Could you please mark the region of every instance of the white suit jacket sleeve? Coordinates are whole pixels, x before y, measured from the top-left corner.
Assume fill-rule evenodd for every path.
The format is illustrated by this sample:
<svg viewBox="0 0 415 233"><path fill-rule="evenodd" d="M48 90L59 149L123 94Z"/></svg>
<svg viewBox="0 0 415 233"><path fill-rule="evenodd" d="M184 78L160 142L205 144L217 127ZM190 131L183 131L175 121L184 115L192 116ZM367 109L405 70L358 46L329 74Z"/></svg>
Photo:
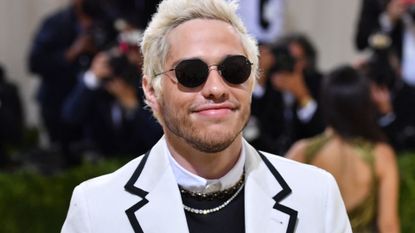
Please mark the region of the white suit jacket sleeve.
<svg viewBox="0 0 415 233"><path fill-rule="evenodd" d="M82 186L77 186L74 190L72 196L67 216L62 228L61 233L87 233L91 232L88 219L89 219L86 200L83 191Z"/></svg>

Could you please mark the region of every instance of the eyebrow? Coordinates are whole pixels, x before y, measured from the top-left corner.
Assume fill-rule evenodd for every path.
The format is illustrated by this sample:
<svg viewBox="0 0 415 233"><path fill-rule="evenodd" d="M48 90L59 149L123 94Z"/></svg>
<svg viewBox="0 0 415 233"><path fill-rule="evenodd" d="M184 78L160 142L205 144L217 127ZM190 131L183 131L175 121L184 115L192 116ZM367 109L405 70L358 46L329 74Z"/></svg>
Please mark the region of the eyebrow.
<svg viewBox="0 0 415 233"><path fill-rule="evenodd" d="M177 60L172 64L172 67L176 67L180 62L187 60L201 60L205 62L204 60L199 57L188 57L190 58L185 58Z"/></svg>
<svg viewBox="0 0 415 233"><path fill-rule="evenodd" d="M177 66L180 62L187 60L200 60L204 62L209 65L205 60L200 57L194 56L196 57L192 57L180 59L172 63L172 68ZM238 55L247 56L244 54L234 53L236 54L227 54L220 59L218 63L212 65L215 65L219 64L226 59L226 58L230 56L234 56Z"/></svg>

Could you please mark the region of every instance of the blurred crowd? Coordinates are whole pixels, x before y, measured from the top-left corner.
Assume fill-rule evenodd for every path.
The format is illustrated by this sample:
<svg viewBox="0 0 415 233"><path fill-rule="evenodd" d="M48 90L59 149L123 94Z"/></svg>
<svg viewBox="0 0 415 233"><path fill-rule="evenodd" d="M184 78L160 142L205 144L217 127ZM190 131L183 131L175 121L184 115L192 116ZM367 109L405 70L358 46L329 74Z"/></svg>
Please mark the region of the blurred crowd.
<svg viewBox="0 0 415 233"><path fill-rule="evenodd" d="M49 155L54 163L48 165L63 168L79 165L84 159L96 160L109 157L133 157L145 152L159 139L162 133L161 128L145 107L142 91L140 87L141 77L141 58L139 42L143 29L150 16L144 7L144 1L138 0L121 1L111 0L71 0L67 6L47 16L40 24L34 36L27 59L28 70L41 80L36 97L39 105L42 127L47 139L47 148L38 148L35 142L33 146L37 148L21 151L20 160L42 160ZM5 80L5 75L2 70L1 83L1 116L0 164L6 168L17 159L10 154L22 148L21 143L31 137L24 129L22 108L16 87Z"/></svg>
<svg viewBox="0 0 415 233"><path fill-rule="evenodd" d="M161 129L145 106L140 86L141 72L141 57L138 40L156 8L159 1L146 2L139 0L118 1L114 0L71 0L68 6L47 16L40 24L33 38L27 61L29 71L41 80L37 94L42 125L47 135L49 150L62 155L62 164L69 166L79 164L85 155L96 157L129 155L133 156L145 152L161 135ZM261 0L255 1L241 0L239 12L248 29L258 40L260 51L260 78L254 91L252 103L252 115L244 132L245 138L259 149L282 155L298 140L315 136L325 132L327 122L322 112L321 85L326 75L318 69L318 51L306 34L300 32L288 33L284 28L286 0ZM410 0L362 0L360 13L355 32L355 45L358 50L371 52L369 56L351 65L370 81L370 91L376 112L376 121L388 141L396 151L412 150L415 146L415 111L411 107L415 101L415 66L409 64L415 64L415 4ZM26 137L23 113L17 87L6 80L6 72L1 68L0 107L1 118L0 163L4 166L10 158L10 154Z"/></svg>
<svg viewBox="0 0 415 233"><path fill-rule="evenodd" d="M373 174L373 179L354 176L368 187L377 179L380 187L384 178L396 179L396 164L393 159L396 152L415 150L415 0L361 0L360 14L356 24L354 44L357 50L369 52L365 59L337 67L327 74L318 69L318 51L306 34L299 32L287 33L284 27L286 0L241 0L239 14L249 30L258 41L260 52L260 77L255 88L252 101L252 114L243 133L247 140L259 149L323 167L335 174L348 208L354 209L366 194L375 191L366 189L357 195L349 195L354 186L344 181L334 163L326 164L327 154L340 154L338 161L348 153L369 163L363 164L363 174ZM41 23L33 39L27 59L28 70L41 80L37 95L43 127L47 135L49 147L41 151L61 157L59 165L63 168L79 164L85 159L97 159L111 157L134 157L148 150L162 135L162 130L145 105L141 88L141 56L138 41L158 2L138 0L71 0L68 6L46 17ZM12 163L16 154L28 138L18 88L7 80L6 70L0 68L0 165L5 168ZM379 161L391 161L392 167L384 165L373 165L377 158L385 155L391 157ZM39 154L39 150L27 150L25 158ZM396 182L385 186L395 190ZM378 172L386 167L389 172ZM349 165L357 162L351 158ZM349 147L335 146L345 144Z"/></svg>
<svg viewBox="0 0 415 233"><path fill-rule="evenodd" d="M141 0L118 1L114 0L71 0L68 6L44 18L34 36L28 56L28 70L41 80L37 95L43 127L46 131L50 149L63 156L63 163L70 166L81 162L83 153L91 156L136 155L147 150L161 135L161 129L144 107L143 94L139 87L141 76L141 56L138 41L159 1L145 2ZM318 52L309 37L301 32L287 33L284 29L284 15L286 4L284 0L261 0L255 1L241 0L239 12L248 29L258 40L260 51L260 78L254 91L252 103L252 115L244 132L245 138L259 149L282 155L298 140L315 136L324 132L327 123L322 113L321 84L326 75L318 69ZM415 64L415 4L410 0L362 0L360 16L356 24L355 45L358 50L370 51L370 56L351 65L370 81L370 91L376 110L376 120L387 140L397 151L410 150L415 148L415 111L411 107L415 101L415 66L409 64ZM10 156L6 153L25 138L23 112L16 86L7 81L5 72L2 67L1 74L0 104L1 122L0 160L4 165Z"/></svg>

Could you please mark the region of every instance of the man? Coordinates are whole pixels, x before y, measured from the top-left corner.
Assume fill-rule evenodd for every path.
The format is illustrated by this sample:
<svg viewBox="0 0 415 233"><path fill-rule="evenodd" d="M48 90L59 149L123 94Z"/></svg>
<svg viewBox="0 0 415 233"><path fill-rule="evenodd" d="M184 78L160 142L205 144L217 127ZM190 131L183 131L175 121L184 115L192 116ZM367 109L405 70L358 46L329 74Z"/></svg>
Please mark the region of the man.
<svg viewBox="0 0 415 233"><path fill-rule="evenodd" d="M371 48L371 42L374 40L378 40L379 36L387 37L388 41L391 45L393 52L396 53L400 61L402 77L405 83L411 86L415 86L415 70L414 66L415 58L415 0L362 0L360 13L355 35L355 45L358 50L363 50L367 48Z"/></svg>
<svg viewBox="0 0 415 233"><path fill-rule="evenodd" d="M76 125L68 125L62 118L62 108L65 100L76 84L77 76L89 66L89 61L97 51L99 42L94 37L95 24L102 19L101 12L98 8L97 1L91 0L71 0L68 6L60 10L45 18L35 36L29 53L28 62L30 72L38 75L41 80L37 96L40 106L40 110L42 121L45 127L50 143L64 154L68 166L78 164L71 150L73 143L80 139L80 126ZM100 39L105 34L102 33Z"/></svg>
<svg viewBox="0 0 415 233"><path fill-rule="evenodd" d="M411 106L415 106L415 87L411 86L404 82L399 71L399 66L396 62L396 58L390 47L380 44L374 44L370 46L374 49L372 56L360 64L360 68L364 75L368 77L371 81L371 90L372 98L376 106L378 114L378 122L381 127L388 138L389 142L397 152L402 152L415 149L415 109Z"/></svg>
<svg viewBox="0 0 415 233"><path fill-rule="evenodd" d="M7 78L6 71L0 63L0 168L4 168L10 165L10 155L6 152L8 152L7 148L11 146L14 147L19 147L20 143L22 142L24 126L24 117L22 105L18 87L14 84L8 81Z"/></svg>
<svg viewBox="0 0 415 233"><path fill-rule="evenodd" d="M323 76L318 69L317 64L318 54L313 44L306 35L299 33L294 33L281 38L274 50L275 64L273 71L272 69L270 78L273 88L279 93L282 104L278 105L278 111L283 121L278 124L281 130L276 138L279 143L281 153L285 153L288 148L297 140L311 137L323 132L324 128L324 123L321 114L319 103L320 84ZM286 49L286 53L282 52Z"/></svg>
<svg viewBox="0 0 415 233"><path fill-rule="evenodd" d="M158 140L162 134L160 126L151 115L151 112L141 107L142 92L137 88L140 78L137 78L137 66L129 61L126 55L117 50L113 49L99 54L93 60L91 68L87 71L74 89L68 97L64 105L63 111L64 119L70 123L82 125L84 133L82 152L91 152L98 155L111 156L130 156L143 153L150 149ZM146 134L142 134L145 130Z"/></svg>
<svg viewBox="0 0 415 233"><path fill-rule="evenodd" d="M249 118L251 97L258 65L258 52L254 40L248 36L242 23L235 13L236 5L222 0L165 0L159 6L158 11L144 33L142 48L144 60L143 69L143 86L147 103L162 126L165 135L150 151L111 174L85 182L75 189L68 214L61 232L228 232L245 232L249 233L272 232L351 232L344 205L333 177L324 171L255 150L242 137L242 130Z"/></svg>
<svg viewBox="0 0 415 233"><path fill-rule="evenodd" d="M281 155L284 155L293 143L300 139L311 137L323 132L324 126L320 111L319 103L318 105L320 84L322 76L316 65L317 61L317 53L312 43L305 35L296 33L281 37L273 47L268 46L268 53L262 44L260 48L260 68L263 76L258 84L264 83L263 91L260 90L261 85L256 85L253 95L251 120L244 132L246 139L257 149ZM251 129L255 129L258 133L252 137Z"/></svg>

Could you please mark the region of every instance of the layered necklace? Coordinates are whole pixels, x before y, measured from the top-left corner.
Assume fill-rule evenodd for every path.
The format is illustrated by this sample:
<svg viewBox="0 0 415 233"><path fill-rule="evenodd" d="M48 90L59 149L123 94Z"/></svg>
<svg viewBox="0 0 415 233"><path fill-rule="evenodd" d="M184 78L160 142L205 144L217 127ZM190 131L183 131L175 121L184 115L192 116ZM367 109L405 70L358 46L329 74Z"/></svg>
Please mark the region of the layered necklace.
<svg viewBox="0 0 415 233"><path fill-rule="evenodd" d="M198 200L204 200L208 201L217 200L222 200L226 199L222 204L216 207L208 209L201 209L193 208L183 204L184 209L189 212L196 214L204 215L219 211L225 207L234 200L243 189L245 181L245 170L237 183L233 186L225 190L208 193L194 192L189 191L185 189L179 185L179 189L182 195L188 196L194 198Z"/></svg>

